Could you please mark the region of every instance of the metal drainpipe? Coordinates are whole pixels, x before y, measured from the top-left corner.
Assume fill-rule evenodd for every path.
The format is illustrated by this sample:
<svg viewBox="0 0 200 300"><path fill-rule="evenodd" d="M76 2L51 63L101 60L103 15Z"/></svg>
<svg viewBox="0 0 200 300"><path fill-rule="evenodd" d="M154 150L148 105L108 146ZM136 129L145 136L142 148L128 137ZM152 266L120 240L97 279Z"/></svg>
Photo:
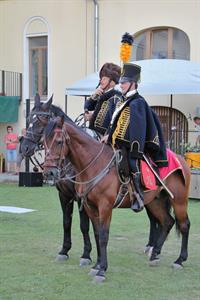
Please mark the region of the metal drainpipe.
<svg viewBox="0 0 200 300"><path fill-rule="evenodd" d="M94 71L97 72L98 70L99 50L99 7L98 0L93 0L94 6Z"/></svg>

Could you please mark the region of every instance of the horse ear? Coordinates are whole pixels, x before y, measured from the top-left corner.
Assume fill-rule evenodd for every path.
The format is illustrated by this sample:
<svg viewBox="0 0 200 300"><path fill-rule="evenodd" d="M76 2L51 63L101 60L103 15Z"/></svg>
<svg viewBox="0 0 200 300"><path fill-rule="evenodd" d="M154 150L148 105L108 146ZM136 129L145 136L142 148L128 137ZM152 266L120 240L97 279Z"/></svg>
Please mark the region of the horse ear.
<svg viewBox="0 0 200 300"><path fill-rule="evenodd" d="M35 102L35 107L40 107L40 95L37 93L35 96L34 100Z"/></svg>
<svg viewBox="0 0 200 300"><path fill-rule="evenodd" d="M53 101L53 93L51 97L47 102L43 103L43 105L42 106L44 110L49 110L51 105Z"/></svg>
<svg viewBox="0 0 200 300"><path fill-rule="evenodd" d="M64 115L62 115L61 118L61 123L63 127L64 121Z"/></svg>
<svg viewBox="0 0 200 300"><path fill-rule="evenodd" d="M64 123L64 115L56 117L56 122L58 126L58 127L62 128L62 127Z"/></svg>

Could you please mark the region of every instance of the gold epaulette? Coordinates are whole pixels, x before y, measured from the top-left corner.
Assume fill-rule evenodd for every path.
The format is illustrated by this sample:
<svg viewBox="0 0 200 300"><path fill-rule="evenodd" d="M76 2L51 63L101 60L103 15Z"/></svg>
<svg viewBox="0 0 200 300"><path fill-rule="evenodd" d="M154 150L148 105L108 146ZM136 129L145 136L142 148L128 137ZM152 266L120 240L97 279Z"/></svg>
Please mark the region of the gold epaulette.
<svg viewBox="0 0 200 300"><path fill-rule="evenodd" d="M97 115L96 120L95 118L94 125L97 126L102 126L104 122L108 109L109 102L108 101L104 101L102 104L101 108L98 114Z"/></svg>
<svg viewBox="0 0 200 300"><path fill-rule="evenodd" d="M117 124L115 130L112 135L112 144L115 145L115 142L116 138L123 140L125 139L125 135L128 127L129 126L130 118L130 107L126 107L121 113L119 118L117 122Z"/></svg>

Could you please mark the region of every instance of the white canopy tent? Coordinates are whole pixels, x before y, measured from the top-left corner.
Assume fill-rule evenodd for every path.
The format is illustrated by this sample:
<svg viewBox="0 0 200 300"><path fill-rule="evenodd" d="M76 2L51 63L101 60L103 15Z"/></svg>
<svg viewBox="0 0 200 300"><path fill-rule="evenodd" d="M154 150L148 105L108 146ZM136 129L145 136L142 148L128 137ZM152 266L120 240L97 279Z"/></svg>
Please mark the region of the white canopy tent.
<svg viewBox="0 0 200 300"><path fill-rule="evenodd" d="M141 82L139 83L138 90L141 95L147 95L151 96L162 95L170 95L170 107L173 107L172 99L173 95L191 95L200 94L200 62L195 62L183 60L167 59L153 59L149 60L145 60L133 62L141 66ZM71 86L67 87L65 92L66 96L66 109L67 107L67 96L84 96L86 97L92 94L95 89L97 85L99 80L98 73L94 73L87 76L81 80L77 81ZM181 121L176 121L179 123Z"/></svg>
<svg viewBox="0 0 200 300"><path fill-rule="evenodd" d="M167 59L153 59L151 60L145 60L133 62L141 66L141 83L139 84L138 91L143 95L160 95L191 94L200 94L200 62L195 62L183 60ZM72 95L75 96L88 96L92 94L96 87L98 83L98 73L93 73L80 80L75 82L72 86L66 88L65 94L68 96Z"/></svg>

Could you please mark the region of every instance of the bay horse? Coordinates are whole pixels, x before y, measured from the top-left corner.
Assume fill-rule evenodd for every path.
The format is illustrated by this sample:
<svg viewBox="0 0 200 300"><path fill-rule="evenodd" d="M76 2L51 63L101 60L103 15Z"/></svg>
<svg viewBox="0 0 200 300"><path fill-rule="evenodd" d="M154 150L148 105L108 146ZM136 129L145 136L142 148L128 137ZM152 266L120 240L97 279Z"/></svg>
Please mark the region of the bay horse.
<svg viewBox="0 0 200 300"><path fill-rule="evenodd" d="M80 258L80 266L88 265L92 262L90 255L92 248L89 233L89 218L84 209L80 210L80 199L76 196L76 192L74 188L74 184L67 180L63 180L62 178L56 181L56 187L58 191L60 203L62 211L63 221L63 241L62 246L55 260L62 261L66 261L69 257L69 251L72 245L71 234L72 221L74 205L74 201L77 201L78 206L79 210L80 224L80 228L83 238L84 245L82 254ZM59 108L53 105L52 104L52 96L46 103L40 102L40 97L37 93L34 100L34 106L29 115L28 120L28 128L25 136L23 140L21 141L20 146L22 154L26 157L30 157L34 154L36 147L42 143L41 139L44 129L52 115L64 115L65 119L70 122L74 122L70 118L63 114L63 111ZM74 172L73 168L68 168L69 176L74 176Z"/></svg>
<svg viewBox="0 0 200 300"><path fill-rule="evenodd" d="M93 139L86 133L74 124L67 122L62 118L57 118L49 122L45 130L44 144L46 153L45 156L44 170L49 169L59 170L67 156L76 170L76 178L73 180L77 194L82 198L82 203L93 224L97 253L97 262L91 270L91 275L95 276L95 281L102 282L105 278L105 273L108 267L107 254L107 247L109 236L109 231L112 214L112 210L115 205L115 201L120 185L119 179L115 165L115 153L112 148ZM148 209L159 222L161 226L160 234L157 239L151 254L150 261L156 260L166 239L167 236L174 224L174 220L165 206L164 198L168 197L174 210L177 229L182 234L182 239L180 255L174 263L177 266L182 266L182 262L186 261L188 256L188 242L190 223L187 212L188 194L190 179L190 170L183 158L177 156L185 175L185 181L177 171L170 174L165 181L166 187L175 195L173 199L167 195L164 190L159 187L155 190L145 193L145 204ZM128 194L124 201L117 207L124 208L131 207L131 201Z"/></svg>
<svg viewBox="0 0 200 300"><path fill-rule="evenodd" d="M52 97L45 103L40 101L40 97L37 93L34 100L34 106L30 113L27 121L28 125L28 129L25 137L20 143L21 150L24 156L30 157L34 154L36 147L42 143L41 140L43 133L44 129L48 123L49 119L53 116L63 116L66 121L72 122L72 120L58 107L52 104ZM71 227L72 223L73 207L74 199L77 200L76 193L74 188L74 184L66 180L61 179L56 181L56 187L59 193L59 197L63 215L63 244L61 249L57 257L57 260L65 260L69 258L68 252L71 248ZM85 212L84 207L80 214L80 228L83 236L84 246L84 250L80 260L80 265L84 265L88 264L91 260L90 256L91 248L91 244L89 236L89 218ZM151 253L151 250L153 247L160 231L160 225L156 218L150 212L147 207L145 207L150 223L150 227L149 238L144 251L146 253ZM80 200L78 199L77 203L80 209ZM78 125L80 121L78 118Z"/></svg>

